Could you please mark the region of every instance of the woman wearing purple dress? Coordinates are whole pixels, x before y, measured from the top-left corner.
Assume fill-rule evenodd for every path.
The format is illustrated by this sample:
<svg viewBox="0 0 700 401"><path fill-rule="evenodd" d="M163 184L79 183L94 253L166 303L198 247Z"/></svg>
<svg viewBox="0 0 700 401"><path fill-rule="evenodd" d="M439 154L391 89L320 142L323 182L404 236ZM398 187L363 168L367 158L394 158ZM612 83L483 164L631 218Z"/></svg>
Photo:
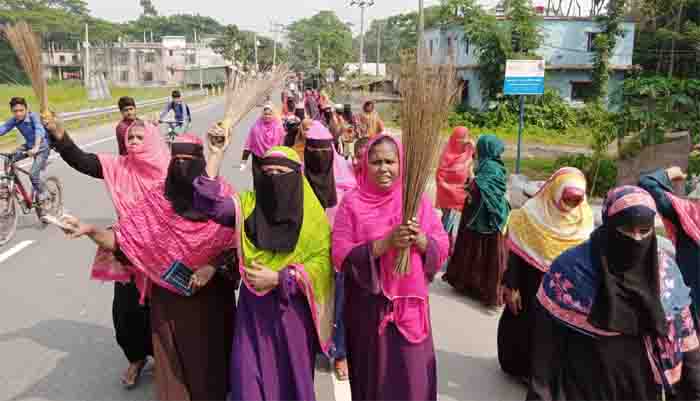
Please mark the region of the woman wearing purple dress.
<svg viewBox="0 0 700 401"><path fill-rule="evenodd" d="M222 147L211 146L207 166L207 175L195 180L198 210L222 224L237 225L240 238L239 266L243 282L240 291L231 358L230 382L231 390L228 399L237 401L274 400L315 400L314 387L315 355L320 351L327 352L331 344L334 300L334 275L330 259L330 226L324 211L304 175L298 155L293 149L285 147L272 147L260 160L260 168L253 171L254 191L241 192L235 197L219 196L221 181L216 179L225 149L228 145L227 140ZM224 135L217 131L209 135Z"/></svg>
<svg viewBox="0 0 700 401"><path fill-rule="evenodd" d="M424 401L437 399L436 361L429 316L428 285L447 257L449 245L448 237L428 198L423 197L416 218L402 225L402 185L401 172L402 148L398 141L388 136L379 135L369 144L359 169L357 189L345 195L340 205L335 219L332 248L334 265L342 269L345 277L345 323L351 387L353 400L379 400ZM410 271L405 275L395 274L396 258L400 249L410 249Z"/></svg>

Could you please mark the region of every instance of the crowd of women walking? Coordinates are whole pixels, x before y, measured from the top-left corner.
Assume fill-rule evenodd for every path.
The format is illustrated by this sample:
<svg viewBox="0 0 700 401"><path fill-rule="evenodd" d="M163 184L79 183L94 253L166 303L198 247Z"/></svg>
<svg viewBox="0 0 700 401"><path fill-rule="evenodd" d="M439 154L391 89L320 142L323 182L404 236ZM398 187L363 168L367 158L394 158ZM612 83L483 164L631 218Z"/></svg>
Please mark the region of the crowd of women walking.
<svg viewBox="0 0 700 401"><path fill-rule="evenodd" d="M251 156L252 190L236 189L221 176L222 162L231 143L231 133L214 124L205 135L185 134L168 151L155 127L128 112L120 125L125 151L120 155L84 153L61 128L47 125L58 152L71 167L91 177L104 180L118 217L112 227L97 227L65 216L66 231L72 238L88 237L98 245L91 276L96 279L115 282L115 330L130 364L122 379L126 387L135 386L148 355L154 356L158 400L314 400L314 368L318 354L333 358L338 379L349 379L353 400L437 400L438 372L430 316L429 285L438 274L457 291L494 310L505 304L497 332L499 361L505 372L523 380L531 400L615 400L700 399L700 345L696 334L700 255L700 214L696 205L673 194L671 181L684 178L679 168L663 170L641 177L640 185L614 188L603 202L602 225L596 228L586 193L586 178L578 169L564 168L556 172L522 208L512 211L507 200L507 172L502 159L504 144L492 134L472 139L467 128L457 127L444 148L436 174L436 202L424 194L416 215L407 221L402 218L403 148L399 138L387 135L371 101L355 116L350 105L335 105L323 94L305 93L304 100L284 95L281 117L268 103L249 133L242 154L241 171ZM666 222L673 244L657 238L654 223L657 213ZM397 255L404 249L410 257L410 271L404 275L395 274ZM117 301L117 291L129 291L129 301Z"/></svg>

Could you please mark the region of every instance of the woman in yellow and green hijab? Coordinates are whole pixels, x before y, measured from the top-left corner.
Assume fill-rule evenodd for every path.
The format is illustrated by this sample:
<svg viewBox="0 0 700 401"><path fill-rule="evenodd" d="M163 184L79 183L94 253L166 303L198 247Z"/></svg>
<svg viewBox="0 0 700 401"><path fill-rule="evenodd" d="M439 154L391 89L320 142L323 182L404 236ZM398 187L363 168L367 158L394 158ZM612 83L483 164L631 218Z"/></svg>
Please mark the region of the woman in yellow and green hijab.
<svg viewBox="0 0 700 401"><path fill-rule="evenodd" d="M195 180L196 195L195 206L217 222L237 226L240 240L239 265L244 285L241 285L231 361L229 400L315 400L313 380L315 357L319 350L326 352L331 343L334 297L333 271L330 260L330 227L324 211L304 176L301 163L295 151L286 147L273 147L261 158L261 169L254 173L254 191L243 192L234 198L222 196L218 171L230 138L215 127L208 135L228 138L222 145L215 145L209 140L209 154L207 162L207 176L202 176Z"/></svg>

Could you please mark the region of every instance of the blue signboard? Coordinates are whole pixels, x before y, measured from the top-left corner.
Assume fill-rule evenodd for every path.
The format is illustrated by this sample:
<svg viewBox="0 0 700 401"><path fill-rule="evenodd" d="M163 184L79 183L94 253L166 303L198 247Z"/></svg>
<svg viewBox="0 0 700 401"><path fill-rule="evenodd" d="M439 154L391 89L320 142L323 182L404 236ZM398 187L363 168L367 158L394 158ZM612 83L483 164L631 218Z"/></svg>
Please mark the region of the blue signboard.
<svg viewBox="0 0 700 401"><path fill-rule="evenodd" d="M544 92L544 80L545 64L543 60L508 60L506 66L506 73L504 87L504 95L542 95Z"/></svg>

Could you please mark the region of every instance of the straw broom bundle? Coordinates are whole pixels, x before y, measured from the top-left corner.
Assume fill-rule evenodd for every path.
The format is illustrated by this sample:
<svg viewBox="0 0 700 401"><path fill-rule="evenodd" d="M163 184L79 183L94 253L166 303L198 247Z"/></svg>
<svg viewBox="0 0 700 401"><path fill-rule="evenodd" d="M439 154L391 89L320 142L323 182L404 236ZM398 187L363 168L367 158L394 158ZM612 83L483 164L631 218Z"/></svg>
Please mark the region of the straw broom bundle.
<svg viewBox="0 0 700 401"><path fill-rule="evenodd" d="M44 74L41 53L41 42L38 36L34 34L31 28L26 22L22 21L12 26L4 26L1 31L15 52L23 69L29 78L34 92L40 104L40 111L43 116L49 113L48 98L48 86L43 74Z"/></svg>
<svg viewBox="0 0 700 401"><path fill-rule="evenodd" d="M400 119L404 149L403 173L403 219L405 223L415 216L428 180L433 175L432 171L440 151L439 147L441 131L461 91L456 74L456 70L453 62L441 65L425 65L417 62L415 55L403 57L401 69L401 85L400 92L402 99L400 110ZM398 274L407 274L410 270L408 252L404 249L399 255L396 268Z"/></svg>
<svg viewBox="0 0 700 401"><path fill-rule="evenodd" d="M220 122L221 127L226 130L238 124L250 111L254 109L267 94L282 84L289 71L287 66L283 65L270 70L265 73L238 83L235 87L230 81L227 85L225 96L225 112L224 119Z"/></svg>

